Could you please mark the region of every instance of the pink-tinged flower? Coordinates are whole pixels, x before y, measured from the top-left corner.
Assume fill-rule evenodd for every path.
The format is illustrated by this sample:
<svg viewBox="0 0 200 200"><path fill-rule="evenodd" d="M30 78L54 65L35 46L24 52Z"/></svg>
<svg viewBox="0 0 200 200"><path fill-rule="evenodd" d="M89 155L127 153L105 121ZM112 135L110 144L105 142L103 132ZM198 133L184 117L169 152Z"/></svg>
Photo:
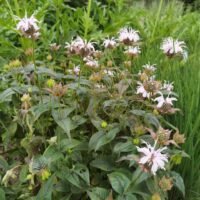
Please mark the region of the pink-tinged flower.
<svg viewBox="0 0 200 200"><path fill-rule="evenodd" d="M137 46L135 47L127 47L129 48L125 51L125 55L126 54L129 56L134 57L139 56L137 55L141 53L141 52L139 47Z"/></svg>
<svg viewBox="0 0 200 200"><path fill-rule="evenodd" d="M140 39L140 35L139 37L138 31L135 30L129 27L127 28L122 28L119 32L119 41L125 44L126 45L130 45L139 41Z"/></svg>
<svg viewBox="0 0 200 200"><path fill-rule="evenodd" d="M75 66L73 69L74 74L78 76L80 72L80 67L79 66Z"/></svg>
<svg viewBox="0 0 200 200"><path fill-rule="evenodd" d="M138 85L137 88L136 94L141 94L143 98L150 98L150 92L147 91L144 86L141 82L138 82L139 87Z"/></svg>
<svg viewBox="0 0 200 200"><path fill-rule="evenodd" d="M113 49L114 48L117 46L117 42L116 42L115 38L111 37L113 38L108 39L110 38L104 40L103 45L105 48Z"/></svg>
<svg viewBox="0 0 200 200"><path fill-rule="evenodd" d="M154 147L153 147L145 142L146 146L141 148L137 147L137 151L143 154L139 161L139 164L147 166L151 171L153 175L156 175L156 172L160 169L166 170L165 169L165 165L168 161L168 155L163 153L162 152L167 149L166 147L162 148L155 149L156 143L155 143Z"/></svg>
<svg viewBox="0 0 200 200"><path fill-rule="evenodd" d="M78 37L70 43L66 43L65 49L66 48L67 48L69 52L70 53L82 56L83 57L85 57L91 55L95 52L95 49L92 43L82 39L81 37Z"/></svg>
<svg viewBox="0 0 200 200"><path fill-rule="evenodd" d="M173 82L169 83L171 82L164 81L164 83L162 87L161 88L162 90L166 90L166 91L170 92L174 89Z"/></svg>
<svg viewBox="0 0 200 200"><path fill-rule="evenodd" d="M166 98L165 98L161 92L158 93L161 95L153 100L157 102L157 108L162 108L164 106L169 106L167 105L172 106L173 106L173 101L177 101L178 100L174 97L170 97L169 98L170 92Z"/></svg>
<svg viewBox="0 0 200 200"><path fill-rule="evenodd" d="M144 64L146 65L143 65L144 70L149 72L153 72L157 70L156 69L155 64L152 65L148 64Z"/></svg>
<svg viewBox="0 0 200 200"><path fill-rule="evenodd" d="M28 38L36 39L38 38L40 34L39 32L38 21L34 16L33 14L29 19L26 15L24 18L21 19L19 18L18 17L19 21L17 25L17 30L19 30L23 36L27 37Z"/></svg>
<svg viewBox="0 0 200 200"><path fill-rule="evenodd" d="M169 38L164 39L162 44L161 45L161 50L163 50L164 54L165 54L170 57L174 56L175 55L182 55L186 60L186 56L185 56L187 53L185 49L186 47L185 42L183 41L174 40L172 37L167 37Z"/></svg>
<svg viewBox="0 0 200 200"><path fill-rule="evenodd" d="M95 60L91 57L85 57L83 60L85 61L85 65L88 67L93 68L98 68L99 66L99 65L98 61Z"/></svg>
<svg viewBox="0 0 200 200"><path fill-rule="evenodd" d="M109 76L113 77L114 76L114 72L110 70L105 69L104 71L103 69L103 73L108 75Z"/></svg>

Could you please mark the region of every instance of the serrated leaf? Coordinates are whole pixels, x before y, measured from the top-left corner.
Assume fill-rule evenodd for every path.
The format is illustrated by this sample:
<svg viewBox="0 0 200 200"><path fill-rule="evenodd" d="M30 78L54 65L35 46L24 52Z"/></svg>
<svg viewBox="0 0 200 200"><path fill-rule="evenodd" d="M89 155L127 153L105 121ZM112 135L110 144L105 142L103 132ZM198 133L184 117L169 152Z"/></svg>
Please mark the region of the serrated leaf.
<svg viewBox="0 0 200 200"><path fill-rule="evenodd" d="M0 189L0 200L6 200L5 193L3 189L1 187Z"/></svg>
<svg viewBox="0 0 200 200"><path fill-rule="evenodd" d="M51 176L48 180L48 181L43 184L39 192L36 197L36 200L52 200L52 196L54 181L53 182L54 176Z"/></svg>
<svg viewBox="0 0 200 200"><path fill-rule="evenodd" d="M9 168L9 166L6 160L1 156L0 157L0 169L4 169L2 170L7 171Z"/></svg>
<svg viewBox="0 0 200 200"><path fill-rule="evenodd" d="M130 182L129 178L124 174L121 172L114 172L108 175L109 181L112 187L115 191L116 192L119 194L124 194L124 193L129 186Z"/></svg>
<svg viewBox="0 0 200 200"><path fill-rule="evenodd" d="M115 145L113 151L115 153L127 152L131 152L135 150L136 148L132 143L131 141L126 141L128 142L120 142Z"/></svg>
<svg viewBox="0 0 200 200"><path fill-rule="evenodd" d="M119 128L115 128L111 130L107 133L105 133L101 131L98 132L92 136L89 142L89 147L91 150L95 150L95 151L99 150L102 146L111 142L116 136L116 135L120 130Z"/></svg>
<svg viewBox="0 0 200 200"><path fill-rule="evenodd" d="M7 102L12 100L12 95L16 93L10 88L7 89L1 93L0 94L0 103L3 102Z"/></svg>
<svg viewBox="0 0 200 200"><path fill-rule="evenodd" d="M107 198L109 194L109 190L103 188L97 187L95 187L87 191L87 193L90 199L93 200L106 200L106 198Z"/></svg>
<svg viewBox="0 0 200 200"><path fill-rule="evenodd" d="M148 124L152 125L157 128L159 128L160 124L158 120L153 114L149 113L147 113L144 118L144 121Z"/></svg>
<svg viewBox="0 0 200 200"><path fill-rule="evenodd" d="M110 157L101 157L99 158L99 157L97 158L90 163L91 166L102 170L105 171L112 171L114 168L114 163L112 162L112 158Z"/></svg>
<svg viewBox="0 0 200 200"><path fill-rule="evenodd" d="M174 181L173 182L175 187L177 187L182 194L184 198L185 196L185 187L182 177L181 178L180 174L177 173L173 171L172 173L171 171L172 176Z"/></svg>
<svg viewBox="0 0 200 200"><path fill-rule="evenodd" d="M70 109L65 109L61 111L57 110L52 111L52 115L56 123L64 130L68 137L69 138L71 139L71 135L70 133L71 129L73 129L72 121L68 116L70 113L71 112L73 111L73 107L72 109L68 108Z"/></svg>

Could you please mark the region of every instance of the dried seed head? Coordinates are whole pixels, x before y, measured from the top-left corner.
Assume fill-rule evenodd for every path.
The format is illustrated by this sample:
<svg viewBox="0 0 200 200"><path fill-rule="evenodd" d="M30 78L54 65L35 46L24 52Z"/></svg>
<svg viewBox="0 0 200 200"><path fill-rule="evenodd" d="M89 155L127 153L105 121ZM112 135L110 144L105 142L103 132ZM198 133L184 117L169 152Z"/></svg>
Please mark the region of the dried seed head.
<svg viewBox="0 0 200 200"><path fill-rule="evenodd" d="M173 183L172 178L168 178L165 176L164 175L160 181L159 180L159 185L161 189L165 192L171 190L173 186Z"/></svg>

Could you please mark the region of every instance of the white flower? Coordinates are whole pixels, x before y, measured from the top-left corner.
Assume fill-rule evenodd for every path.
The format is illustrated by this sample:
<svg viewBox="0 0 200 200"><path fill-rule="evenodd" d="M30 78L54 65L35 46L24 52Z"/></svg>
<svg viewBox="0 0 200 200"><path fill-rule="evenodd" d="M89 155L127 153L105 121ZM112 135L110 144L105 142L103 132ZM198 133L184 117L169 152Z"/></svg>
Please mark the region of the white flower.
<svg viewBox="0 0 200 200"><path fill-rule="evenodd" d="M133 29L129 27L130 28L122 28L119 32L119 41L125 43L123 44L129 45L133 43L138 42L140 39L138 32L139 31L133 30Z"/></svg>
<svg viewBox="0 0 200 200"><path fill-rule="evenodd" d="M184 56L188 53L185 50L186 46L184 41L181 41L175 40L171 37L167 37L169 38L164 39L162 44L161 45L161 51L162 49L164 53L169 56L172 56L176 54L180 54L186 58L188 56Z"/></svg>
<svg viewBox="0 0 200 200"><path fill-rule="evenodd" d="M115 39L112 37L110 40L109 38L104 40L103 44L105 48L110 48L111 49L115 48L117 44Z"/></svg>
<svg viewBox="0 0 200 200"><path fill-rule="evenodd" d="M173 106L173 103L171 102L176 101L178 100L174 97L169 97L170 93L168 95L165 99L163 95L160 91L159 94L162 95L158 97L153 100L159 102L157 104L157 108L160 108L164 106L165 105L169 105Z"/></svg>
<svg viewBox="0 0 200 200"><path fill-rule="evenodd" d="M139 87L138 85L137 88L136 94L141 94L143 98L150 98L150 92L149 92L145 89L143 84L140 82L138 82Z"/></svg>
<svg viewBox="0 0 200 200"><path fill-rule="evenodd" d="M17 26L17 30L19 30L22 34L23 35L28 38L38 39L36 38L38 38L40 34L39 32L38 21L34 16L33 14L29 19L26 15L25 17L21 19L19 18L20 21L18 22Z"/></svg>
<svg viewBox="0 0 200 200"><path fill-rule="evenodd" d="M168 161L168 155L161 152L167 149L166 147L157 149L157 150L155 149L156 143L155 143L154 147L153 147L145 142L145 143L147 147L143 147L141 148L137 147L137 151L143 154L145 154L140 158L139 163L139 164L146 165L150 168L153 175L156 175L157 170L162 169L166 170L165 169L165 163L169 162Z"/></svg>
<svg viewBox="0 0 200 200"><path fill-rule="evenodd" d="M73 69L74 74L78 76L80 72L80 67L79 66L75 66Z"/></svg>
<svg viewBox="0 0 200 200"><path fill-rule="evenodd" d="M146 64L142 66L144 67L143 68L148 71L152 72L156 71L156 67L154 67L155 65Z"/></svg>
<svg viewBox="0 0 200 200"><path fill-rule="evenodd" d="M105 69L103 72L105 73L103 74L107 74L109 76L113 77L114 76L114 72L110 70Z"/></svg>
<svg viewBox="0 0 200 200"><path fill-rule="evenodd" d="M99 66L98 61L95 60L91 57L85 57L83 60L85 61L85 65L92 68L98 68Z"/></svg>
<svg viewBox="0 0 200 200"><path fill-rule="evenodd" d="M171 82L164 81L164 83L161 89L166 90L169 92L170 92L174 89L173 82L169 83Z"/></svg>
<svg viewBox="0 0 200 200"><path fill-rule="evenodd" d="M125 55L126 54L133 57L136 56L141 53L140 49L137 45L137 47L127 47L129 48L125 51Z"/></svg>
<svg viewBox="0 0 200 200"><path fill-rule="evenodd" d="M102 84L95 84L95 86L94 84L95 88L100 89L104 89L106 87Z"/></svg>
<svg viewBox="0 0 200 200"><path fill-rule="evenodd" d="M66 43L65 49L66 47L69 51L71 53L83 56L84 57L88 56L94 53L95 51L95 49L92 43L82 39L81 37L77 37L76 39L71 42L71 45L70 43Z"/></svg>

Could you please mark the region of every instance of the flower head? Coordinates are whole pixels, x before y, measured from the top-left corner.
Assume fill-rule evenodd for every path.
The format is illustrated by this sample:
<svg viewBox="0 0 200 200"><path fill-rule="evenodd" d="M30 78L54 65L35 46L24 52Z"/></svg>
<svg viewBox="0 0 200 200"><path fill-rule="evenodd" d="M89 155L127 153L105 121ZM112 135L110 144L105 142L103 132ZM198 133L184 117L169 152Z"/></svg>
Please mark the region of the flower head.
<svg viewBox="0 0 200 200"><path fill-rule="evenodd" d="M139 47L137 46L135 47L127 47L129 48L125 51L125 55L126 54L131 57L135 57L139 55L138 54L142 53L141 52Z"/></svg>
<svg viewBox="0 0 200 200"><path fill-rule="evenodd" d="M78 37L70 43L66 43L65 49L66 47L70 53L82 56L82 57L86 57L93 54L95 51L95 49L92 43L82 39L81 37Z"/></svg>
<svg viewBox="0 0 200 200"><path fill-rule="evenodd" d="M178 100L174 97L170 97L169 98L170 92L166 98L165 98L161 92L159 92L160 96L154 99L154 101L157 101L157 108L162 108L164 106L171 106L169 107L173 106L173 101L177 101Z"/></svg>
<svg viewBox="0 0 200 200"><path fill-rule="evenodd" d="M38 38L40 34L39 32L38 21L34 16L33 14L29 19L26 15L24 18L20 19L18 20L20 20L17 25L17 30L19 30L22 34L24 36L28 38L35 39L37 39Z"/></svg>
<svg viewBox="0 0 200 200"><path fill-rule="evenodd" d="M162 87L160 88L169 92L170 92L174 89L173 82L172 83L165 81L164 82L164 83Z"/></svg>
<svg viewBox="0 0 200 200"><path fill-rule="evenodd" d="M98 61L95 60L91 57L86 57L84 58L85 64L86 66L92 68L98 68L99 66Z"/></svg>
<svg viewBox="0 0 200 200"><path fill-rule="evenodd" d="M144 66L143 64L144 71L148 74L147 72L151 73L156 71L156 69L155 65L145 64Z"/></svg>
<svg viewBox="0 0 200 200"><path fill-rule="evenodd" d="M136 94L141 94L143 98L150 98L150 92L147 91L144 86L141 82L138 82L138 84Z"/></svg>
<svg viewBox="0 0 200 200"><path fill-rule="evenodd" d="M122 28L119 32L119 41L125 44L126 45L130 45L139 41L140 39L138 32L138 31L135 30L129 27L127 28Z"/></svg>
<svg viewBox="0 0 200 200"><path fill-rule="evenodd" d="M110 48L111 49L115 48L117 44L115 39L112 37L110 40L109 38L104 40L103 45L105 48Z"/></svg>
<svg viewBox="0 0 200 200"><path fill-rule="evenodd" d="M162 44L161 45L161 50L163 50L164 54L165 54L170 57L174 56L175 55L180 55L185 56L186 52L185 50L186 46L184 41L181 41L175 40L171 37L167 37L169 38L164 39Z"/></svg>
<svg viewBox="0 0 200 200"><path fill-rule="evenodd" d="M145 142L146 146L141 148L137 147L137 151L143 154L139 161L139 164L145 165L150 168L151 171L153 175L156 175L157 170L161 169L165 169L165 165L168 161L168 157L167 154L161 153L168 148L165 148L167 147L155 149L156 143L155 143L154 147L149 144Z"/></svg>
<svg viewBox="0 0 200 200"><path fill-rule="evenodd" d="M114 72L110 70L105 69L104 71L103 69L103 73L109 75L107 76L113 77L114 76Z"/></svg>
<svg viewBox="0 0 200 200"><path fill-rule="evenodd" d="M78 76L80 72L80 67L78 66L74 66L73 70L74 74Z"/></svg>

